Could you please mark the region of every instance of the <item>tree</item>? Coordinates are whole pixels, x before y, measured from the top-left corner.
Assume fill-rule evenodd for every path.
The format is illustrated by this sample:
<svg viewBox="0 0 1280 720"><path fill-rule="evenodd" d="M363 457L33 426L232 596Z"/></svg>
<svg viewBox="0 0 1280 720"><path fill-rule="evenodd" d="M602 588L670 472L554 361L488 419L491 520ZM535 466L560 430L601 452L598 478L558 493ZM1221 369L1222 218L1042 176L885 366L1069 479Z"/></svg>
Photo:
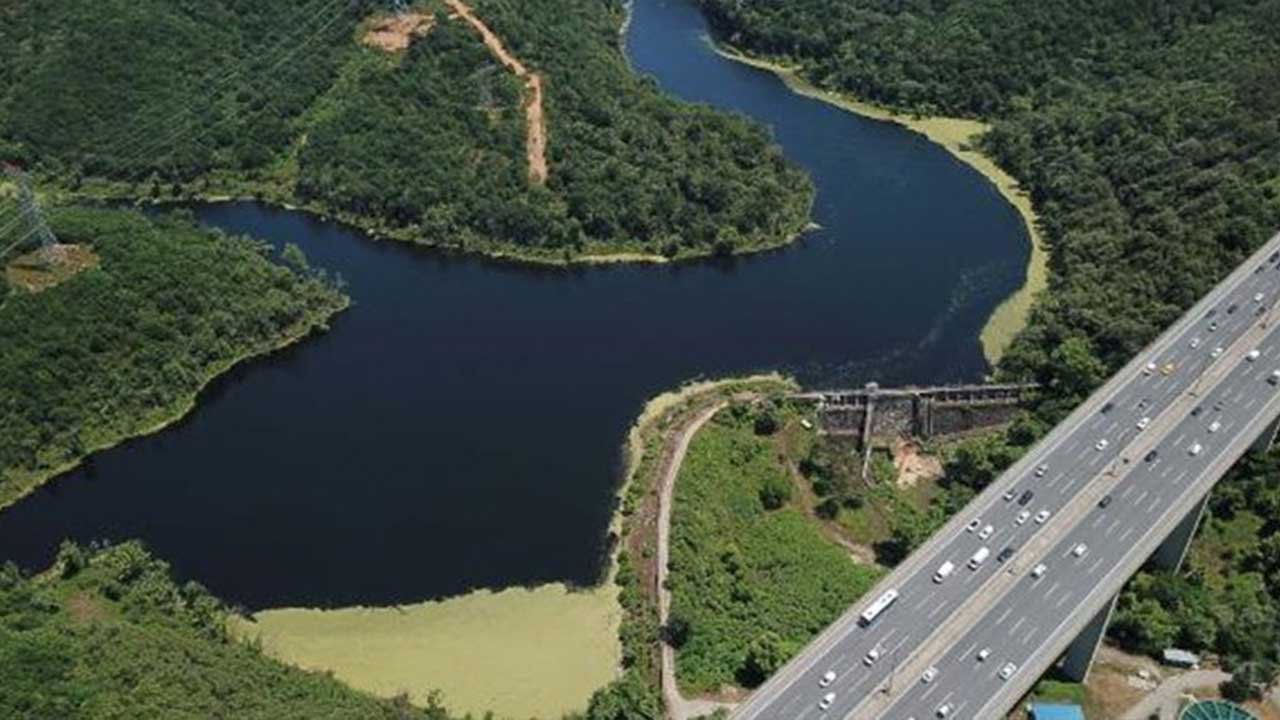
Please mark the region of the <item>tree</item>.
<svg viewBox="0 0 1280 720"><path fill-rule="evenodd" d="M780 508L791 499L793 487L787 478L776 475L772 475L765 479L760 489L759 495L761 503L766 510L774 510Z"/></svg>
<svg viewBox="0 0 1280 720"><path fill-rule="evenodd" d="M655 688L634 668L625 672L621 678L598 690L591 697L586 713L586 720L661 720L662 716L661 700Z"/></svg>
<svg viewBox="0 0 1280 720"><path fill-rule="evenodd" d="M762 683L786 662L790 655L781 638L773 631L764 631L756 636L748 647L744 662L739 673L739 680L745 687L755 687Z"/></svg>

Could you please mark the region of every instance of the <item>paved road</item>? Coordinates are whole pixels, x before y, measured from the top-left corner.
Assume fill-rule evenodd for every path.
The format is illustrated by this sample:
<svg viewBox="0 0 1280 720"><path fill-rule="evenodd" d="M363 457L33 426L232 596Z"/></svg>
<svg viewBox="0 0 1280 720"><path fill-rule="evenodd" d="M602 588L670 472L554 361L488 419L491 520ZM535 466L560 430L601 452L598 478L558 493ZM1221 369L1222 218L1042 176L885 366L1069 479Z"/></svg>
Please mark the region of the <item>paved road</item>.
<svg viewBox="0 0 1280 720"><path fill-rule="evenodd" d="M951 718L997 718L1038 677L1172 528L1280 410L1280 392L1264 381L1280 364L1280 336L1272 332L1280 322L1280 267L1269 258L1280 249L1278 235L1148 347L872 591L865 600L840 618L739 708L734 718L751 719L934 718L938 706L952 705ZM857 616L870 600L889 587L897 589L901 597L867 628L857 625ZM948 559L958 567L943 583L934 583L933 572ZM965 563L982 546L993 556L973 571ZM1026 505L1003 499L1009 491L1035 493ZM1050 514L1047 522L1016 521L1022 511ZM974 519L993 532L986 540L965 528ZM1007 682L996 675L1007 661L1019 668ZM823 712L817 703L826 691L836 693L831 707ZM1030 579L1028 571L1042 561L1048 568L1043 578ZM921 673L932 665L939 671L933 683L921 683ZM1016 549L1010 562L995 561L1003 548ZM837 674L829 689L818 687L828 670ZM879 648L880 658L868 666L864 660L871 648ZM975 654L988 646L992 655L980 664ZM1262 355L1254 362L1243 359L1255 347ZM1096 506L1105 494L1113 498L1106 510ZM1082 558L1071 551L1081 542L1088 546ZM1149 361L1157 363L1155 372L1144 372ZM1198 442L1202 449L1193 456L1188 449Z"/></svg>

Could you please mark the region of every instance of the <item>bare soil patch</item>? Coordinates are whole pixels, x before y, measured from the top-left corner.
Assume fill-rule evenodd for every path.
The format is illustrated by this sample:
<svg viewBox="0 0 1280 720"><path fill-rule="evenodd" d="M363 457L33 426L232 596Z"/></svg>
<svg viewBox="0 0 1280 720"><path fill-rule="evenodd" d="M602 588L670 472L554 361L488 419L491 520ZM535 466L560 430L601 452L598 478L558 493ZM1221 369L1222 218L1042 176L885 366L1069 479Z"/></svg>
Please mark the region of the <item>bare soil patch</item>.
<svg viewBox="0 0 1280 720"><path fill-rule="evenodd" d="M10 285L33 293L45 291L62 283L82 272L100 265L100 258L91 248L82 245L66 244L56 244L17 257L5 268L6 278Z"/></svg>
<svg viewBox="0 0 1280 720"><path fill-rule="evenodd" d="M65 605L66 609L72 620L78 623L90 623L104 619L107 614L100 600L94 597L89 592L79 591L67 598Z"/></svg>
<svg viewBox="0 0 1280 720"><path fill-rule="evenodd" d="M920 480L929 480L941 477L943 473L941 461L937 457L923 453L919 445L912 440L900 439L895 444L892 451L894 465L898 472L898 484L902 487L914 487Z"/></svg>
<svg viewBox="0 0 1280 720"><path fill-rule="evenodd" d="M362 38L363 44L391 53L405 51L415 39L426 36L435 25L434 15L417 12L409 12L403 14L384 17L375 19Z"/></svg>
<svg viewBox="0 0 1280 720"><path fill-rule="evenodd" d="M445 0L456 16L473 26L481 36L484 43L499 62L524 81L526 86L526 147L530 181L536 184L544 184L548 176L546 157L547 135L543 102L543 86L541 76L532 72L517 58L510 53L501 39L477 17L470 7L460 0Z"/></svg>

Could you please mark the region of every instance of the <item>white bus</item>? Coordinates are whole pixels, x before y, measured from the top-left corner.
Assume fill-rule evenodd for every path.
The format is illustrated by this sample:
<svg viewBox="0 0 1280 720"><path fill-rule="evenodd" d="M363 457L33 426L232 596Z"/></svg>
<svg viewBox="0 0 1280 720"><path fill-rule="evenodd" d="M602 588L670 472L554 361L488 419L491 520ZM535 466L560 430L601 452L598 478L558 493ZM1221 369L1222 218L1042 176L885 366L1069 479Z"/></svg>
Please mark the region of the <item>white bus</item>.
<svg viewBox="0 0 1280 720"><path fill-rule="evenodd" d="M860 624L865 626L871 623L886 609L894 602L898 599L899 594L896 589L890 589L884 593L862 612L860 616Z"/></svg>

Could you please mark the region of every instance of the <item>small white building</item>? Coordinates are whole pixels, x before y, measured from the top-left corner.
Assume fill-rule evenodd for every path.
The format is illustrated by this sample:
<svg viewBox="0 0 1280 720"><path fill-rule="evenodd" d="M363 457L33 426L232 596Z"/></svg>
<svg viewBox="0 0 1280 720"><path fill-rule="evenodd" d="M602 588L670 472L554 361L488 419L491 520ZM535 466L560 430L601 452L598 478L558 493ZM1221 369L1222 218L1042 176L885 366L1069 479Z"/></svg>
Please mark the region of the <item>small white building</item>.
<svg viewBox="0 0 1280 720"><path fill-rule="evenodd" d="M1200 658L1195 654L1188 651L1175 648L1167 648L1162 653L1162 660L1164 664L1171 666L1183 668L1198 669L1200 664Z"/></svg>

